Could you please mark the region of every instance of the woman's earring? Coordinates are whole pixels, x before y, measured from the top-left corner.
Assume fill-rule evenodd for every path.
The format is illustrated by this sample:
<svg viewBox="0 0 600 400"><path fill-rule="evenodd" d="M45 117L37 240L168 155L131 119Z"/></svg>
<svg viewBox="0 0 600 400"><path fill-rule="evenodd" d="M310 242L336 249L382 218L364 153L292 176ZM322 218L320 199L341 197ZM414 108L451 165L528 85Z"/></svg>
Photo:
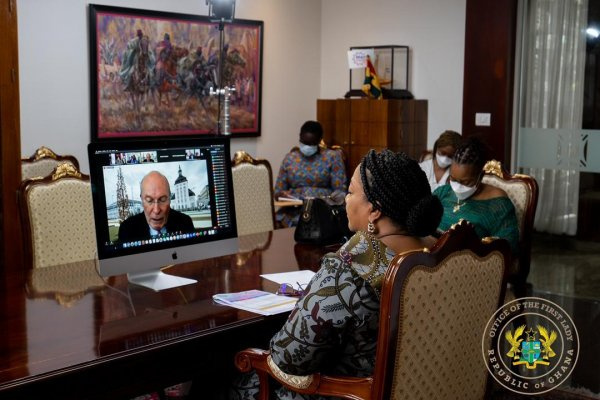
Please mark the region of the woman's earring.
<svg viewBox="0 0 600 400"><path fill-rule="evenodd" d="M367 232L371 234L375 234L376 232L376 228L373 222L369 221L367 227Z"/></svg>

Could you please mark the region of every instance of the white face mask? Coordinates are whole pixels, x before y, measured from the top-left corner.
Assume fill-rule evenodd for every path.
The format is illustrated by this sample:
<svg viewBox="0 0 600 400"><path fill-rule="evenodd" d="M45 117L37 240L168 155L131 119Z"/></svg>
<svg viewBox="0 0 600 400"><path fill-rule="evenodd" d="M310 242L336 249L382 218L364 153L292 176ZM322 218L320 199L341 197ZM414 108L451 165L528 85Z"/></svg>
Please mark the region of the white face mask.
<svg viewBox="0 0 600 400"><path fill-rule="evenodd" d="M316 145L312 146L301 143L299 145L300 152L307 157L309 157L317 153L318 149L318 145Z"/></svg>
<svg viewBox="0 0 600 400"><path fill-rule="evenodd" d="M436 156L436 161L438 165L439 166L444 169L445 169L450 166L452 162L452 158L437 153Z"/></svg>
<svg viewBox="0 0 600 400"><path fill-rule="evenodd" d="M478 186L477 185L470 187L472 186L467 186L454 181L450 181L450 183L451 187L455 194L459 201L460 200L466 200L476 192Z"/></svg>

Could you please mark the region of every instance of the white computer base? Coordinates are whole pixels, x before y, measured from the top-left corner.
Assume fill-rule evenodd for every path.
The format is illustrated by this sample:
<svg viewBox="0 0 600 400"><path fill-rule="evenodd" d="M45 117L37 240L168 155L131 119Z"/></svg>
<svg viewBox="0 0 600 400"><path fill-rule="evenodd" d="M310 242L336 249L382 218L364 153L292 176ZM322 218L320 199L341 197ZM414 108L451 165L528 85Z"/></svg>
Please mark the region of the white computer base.
<svg viewBox="0 0 600 400"><path fill-rule="evenodd" d="M141 286L157 291L186 285L190 284L197 283L197 280L170 275L157 270L149 271L135 273L127 273L129 282Z"/></svg>

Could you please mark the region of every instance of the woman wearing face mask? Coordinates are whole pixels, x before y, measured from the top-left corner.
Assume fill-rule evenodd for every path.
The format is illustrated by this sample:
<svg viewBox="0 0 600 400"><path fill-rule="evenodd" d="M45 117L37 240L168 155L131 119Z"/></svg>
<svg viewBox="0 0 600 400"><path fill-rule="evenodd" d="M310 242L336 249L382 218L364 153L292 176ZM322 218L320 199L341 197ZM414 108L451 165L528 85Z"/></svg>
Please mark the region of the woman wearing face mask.
<svg viewBox="0 0 600 400"><path fill-rule="evenodd" d="M449 184L437 188L434 193L440 200L444 208L444 213L438 230L445 231L461 219L467 220L473 224L479 237L493 236L508 239L514 255L518 250L518 240L519 236L518 225L514 207L511 201L503 190L482 182L483 168L487 160L485 146L475 138L470 138L457 148L449 170Z"/></svg>
<svg viewBox="0 0 600 400"><path fill-rule="evenodd" d="M347 179L341 154L337 151L325 149L319 147L323 134L322 128L319 122L313 121L307 121L301 127L299 139L299 146L294 148L285 156L280 168L275 186L275 198L284 197L303 199L309 197L325 197L329 196L342 202L347 190ZM282 207L276 214L277 221L283 226L296 226L300 211L300 207Z"/></svg>
<svg viewBox="0 0 600 400"><path fill-rule="evenodd" d="M449 168L452 162L452 158L461 141L461 135L454 131L446 130L448 131L443 132L435 142L433 148L433 157L420 163L420 166L426 174L430 185L432 192L438 187L446 184L449 174Z"/></svg>

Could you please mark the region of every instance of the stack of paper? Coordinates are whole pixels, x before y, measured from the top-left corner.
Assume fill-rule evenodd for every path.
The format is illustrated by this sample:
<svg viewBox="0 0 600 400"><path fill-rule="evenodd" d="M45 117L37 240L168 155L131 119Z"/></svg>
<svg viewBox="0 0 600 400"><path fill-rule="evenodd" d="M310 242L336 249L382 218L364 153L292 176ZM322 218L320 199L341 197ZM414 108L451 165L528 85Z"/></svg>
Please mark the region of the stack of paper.
<svg viewBox="0 0 600 400"><path fill-rule="evenodd" d="M259 275L268 280L281 284L285 283L289 284L298 289L304 290L312 278L315 274L315 272L308 270L300 270L296 271L286 272L281 273L265 274Z"/></svg>
<svg viewBox="0 0 600 400"><path fill-rule="evenodd" d="M279 196L278 199L280 201L286 201L295 202L302 201L301 199L294 196Z"/></svg>
<svg viewBox="0 0 600 400"><path fill-rule="evenodd" d="M279 313L291 311L298 299L292 297L282 296L258 290L251 290L242 292L217 294L213 295L213 300L218 303L256 313L263 315L273 315Z"/></svg>

